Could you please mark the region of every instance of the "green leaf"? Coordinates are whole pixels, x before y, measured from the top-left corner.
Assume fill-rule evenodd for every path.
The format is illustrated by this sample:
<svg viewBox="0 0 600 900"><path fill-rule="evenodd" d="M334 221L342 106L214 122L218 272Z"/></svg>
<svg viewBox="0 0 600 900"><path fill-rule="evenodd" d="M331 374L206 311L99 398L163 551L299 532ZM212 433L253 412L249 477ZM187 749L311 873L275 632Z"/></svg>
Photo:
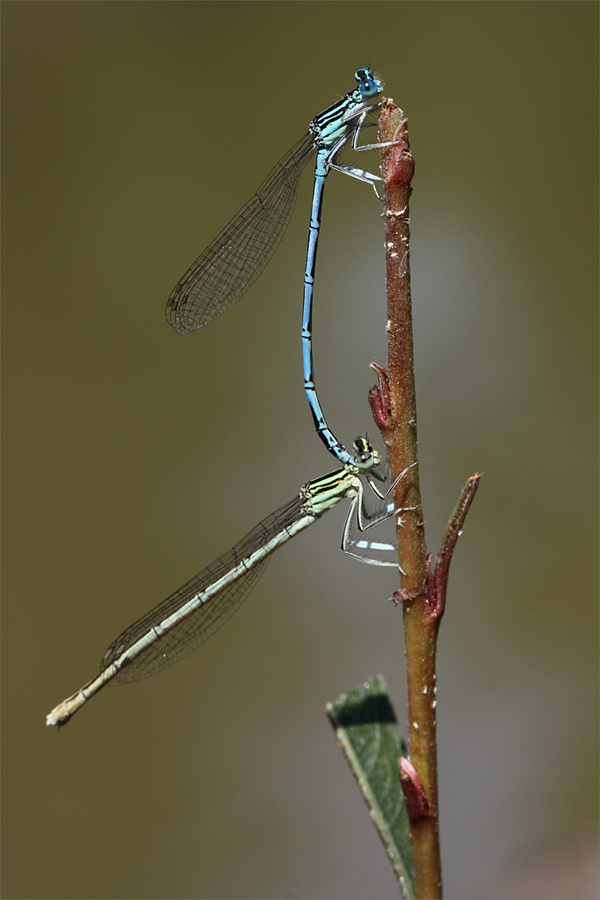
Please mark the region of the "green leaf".
<svg viewBox="0 0 600 900"><path fill-rule="evenodd" d="M394 711L387 692L387 684L382 676L377 676L350 692L341 696L326 707L328 716L334 728L337 740L350 766L369 809L371 818L380 836L399 883L402 898L414 899L412 848L409 835L409 822L399 778L397 761L399 756L407 756L407 747L400 733Z"/></svg>

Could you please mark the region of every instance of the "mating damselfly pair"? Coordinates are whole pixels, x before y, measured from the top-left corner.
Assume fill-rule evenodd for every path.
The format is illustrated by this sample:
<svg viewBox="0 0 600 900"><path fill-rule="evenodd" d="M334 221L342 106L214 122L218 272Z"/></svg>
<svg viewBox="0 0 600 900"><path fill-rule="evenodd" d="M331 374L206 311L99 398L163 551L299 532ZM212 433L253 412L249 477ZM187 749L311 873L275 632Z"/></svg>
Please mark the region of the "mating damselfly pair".
<svg viewBox="0 0 600 900"><path fill-rule="evenodd" d="M354 441L355 455L350 454L328 428L314 386L312 355L312 305L315 267L325 177L331 168L374 186L380 177L337 162L338 153L350 142L353 150L369 150L386 144L357 145L359 133L378 110L383 85L366 67L355 73L357 88L312 120L306 135L278 163L259 190L193 264L174 289L167 304L167 319L178 332L185 334L203 327L231 307L250 287L274 253L292 214L300 176L309 159L317 155L304 284L302 339L305 390L319 436L344 468L306 484L293 500L262 520L245 538L122 633L104 653L99 675L56 707L47 717L47 725L62 725L105 684L137 681L170 665L200 645L232 615L255 584L273 552L345 498L351 501L343 532L342 550L366 563L398 566L395 545L367 538L368 530L390 517L395 510L389 495L404 472L390 485L379 455L365 437ZM381 502L372 510L365 497L363 479Z"/></svg>

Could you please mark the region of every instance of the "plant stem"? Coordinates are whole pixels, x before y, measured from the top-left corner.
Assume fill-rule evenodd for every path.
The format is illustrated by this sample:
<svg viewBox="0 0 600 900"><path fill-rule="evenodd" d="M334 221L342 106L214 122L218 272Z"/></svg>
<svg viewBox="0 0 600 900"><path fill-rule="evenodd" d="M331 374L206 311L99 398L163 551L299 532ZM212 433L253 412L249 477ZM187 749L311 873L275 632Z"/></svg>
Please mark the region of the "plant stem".
<svg viewBox="0 0 600 900"><path fill-rule="evenodd" d="M407 122L402 111L387 100L379 118L379 141L395 141L394 145L382 149L382 173L384 185L384 208L388 310L388 371L377 367L379 384L371 389L370 402L385 443L393 479L410 465L394 493L397 510L406 510L398 516L399 562L406 575L403 579L403 590L395 596L403 602L408 701L408 740L411 764L425 801L411 817L411 836L414 857L416 894L418 898L431 900L442 897L441 866L438 833L437 765L435 700L436 692L435 657L440 615L431 616L428 593L430 580L417 465L417 431L410 281L410 254L409 199L415 162L409 150Z"/></svg>

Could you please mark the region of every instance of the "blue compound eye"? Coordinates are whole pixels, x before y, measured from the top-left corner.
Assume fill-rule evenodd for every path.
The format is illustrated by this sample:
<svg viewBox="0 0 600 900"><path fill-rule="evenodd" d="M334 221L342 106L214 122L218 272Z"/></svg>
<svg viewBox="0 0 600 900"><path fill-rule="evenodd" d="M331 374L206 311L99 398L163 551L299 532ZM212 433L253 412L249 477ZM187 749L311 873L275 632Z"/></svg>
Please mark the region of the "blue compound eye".
<svg viewBox="0 0 600 900"><path fill-rule="evenodd" d="M365 98L370 98L376 96L379 92L377 84L374 79L367 79L359 85L360 92Z"/></svg>
<svg viewBox="0 0 600 900"><path fill-rule="evenodd" d="M377 96L381 89L380 85L374 78L370 70L362 68L356 71L355 76L356 80L358 83L358 88L362 96L366 98L371 98Z"/></svg>

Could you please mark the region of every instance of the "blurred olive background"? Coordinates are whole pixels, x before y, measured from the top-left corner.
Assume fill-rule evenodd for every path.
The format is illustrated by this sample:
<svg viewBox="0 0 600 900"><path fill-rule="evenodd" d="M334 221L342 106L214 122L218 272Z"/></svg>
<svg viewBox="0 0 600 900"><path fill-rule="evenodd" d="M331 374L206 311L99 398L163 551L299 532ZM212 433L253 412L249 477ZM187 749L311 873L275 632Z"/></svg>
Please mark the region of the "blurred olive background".
<svg viewBox="0 0 600 900"><path fill-rule="evenodd" d="M411 205L413 285L421 473L430 548L435 551L465 478L479 469L485 475L456 554L439 648L439 727L441 834L447 897L596 897L594 858L597 786L596 363L597 351L597 5L593 3L494 3L16 2L3 5L4 419L4 896L23 898L372 898L396 896L395 881L325 716L323 705L378 671L386 676L404 730L402 615L387 600L398 586L394 572L361 565L340 554L341 508L279 552L241 611L199 651L155 679L102 693L60 733L43 723L49 709L96 674L103 651L116 635L295 494L302 483L336 467L313 432L302 386L299 329L311 175L305 173L291 225L272 263L241 303L207 329L184 338L168 327L162 312L173 285L320 111L353 88L355 68L371 63L408 117L416 169ZM347 443L373 425L366 399L373 361L386 363L382 209L369 187L332 172L327 185L315 296L315 361L322 402L332 428ZM359 162L377 171L377 154L363 154Z"/></svg>

